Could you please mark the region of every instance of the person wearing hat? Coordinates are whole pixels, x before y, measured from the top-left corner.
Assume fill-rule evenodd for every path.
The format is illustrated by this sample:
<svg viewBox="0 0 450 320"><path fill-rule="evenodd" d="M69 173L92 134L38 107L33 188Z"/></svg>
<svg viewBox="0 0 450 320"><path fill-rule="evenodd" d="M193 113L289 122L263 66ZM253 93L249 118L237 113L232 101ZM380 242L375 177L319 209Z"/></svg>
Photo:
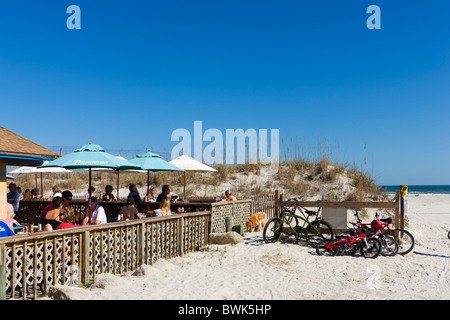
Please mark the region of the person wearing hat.
<svg viewBox="0 0 450 320"><path fill-rule="evenodd" d="M96 225L100 224L107 223L107 219L105 211L103 207L99 205L98 206L98 201L96 197L91 197L90 199L91 203L90 207L88 206L87 205L85 216L83 220L83 224L86 225L91 224L89 225ZM89 222L89 212L90 214L90 224Z"/></svg>

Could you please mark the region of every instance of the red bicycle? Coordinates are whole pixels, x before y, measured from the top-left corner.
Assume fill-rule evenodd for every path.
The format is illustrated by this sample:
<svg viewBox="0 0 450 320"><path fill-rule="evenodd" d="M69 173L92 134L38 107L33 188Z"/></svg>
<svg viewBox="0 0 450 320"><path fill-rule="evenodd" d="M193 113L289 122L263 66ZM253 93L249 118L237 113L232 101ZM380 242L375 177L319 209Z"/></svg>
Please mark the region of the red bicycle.
<svg viewBox="0 0 450 320"><path fill-rule="evenodd" d="M337 254L346 255L353 255L359 250L362 256L366 258L377 258L381 251L381 243L379 239L375 237L376 233L367 233L366 227L359 227L357 223L352 223L355 227L350 230L351 236L335 235L341 239L337 240L323 239L316 245L316 251L318 255L323 255L336 256Z"/></svg>
<svg viewBox="0 0 450 320"><path fill-rule="evenodd" d="M358 214L358 210L355 210L355 216L357 221L359 225L369 227L373 229L379 229L382 235L393 238L397 242L398 246L398 253L403 255L409 253L413 248L415 244L414 238L410 232L406 230L402 229L392 229L388 226L393 223L391 217L384 219L379 219L379 215L377 211L374 220L370 223L363 223ZM391 255L390 253L385 255Z"/></svg>

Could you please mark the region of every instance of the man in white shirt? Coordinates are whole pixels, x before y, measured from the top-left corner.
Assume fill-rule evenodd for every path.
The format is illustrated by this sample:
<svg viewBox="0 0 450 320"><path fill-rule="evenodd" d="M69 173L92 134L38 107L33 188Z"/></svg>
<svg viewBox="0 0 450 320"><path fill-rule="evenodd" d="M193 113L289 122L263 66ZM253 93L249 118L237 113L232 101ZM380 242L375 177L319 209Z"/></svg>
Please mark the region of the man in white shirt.
<svg viewBox="0 0 450 320"><path fill-rule="evenodd" d="M100 224L107 223L107 220L104 208L102 206L98 205L97 201L98 201L96 197L91 197L91 205L90 210L91 220L90 225L96 225ZM86 213L84 218L83 220L83 224L85 225L89 224L89 207L87 207Z"/></svg>

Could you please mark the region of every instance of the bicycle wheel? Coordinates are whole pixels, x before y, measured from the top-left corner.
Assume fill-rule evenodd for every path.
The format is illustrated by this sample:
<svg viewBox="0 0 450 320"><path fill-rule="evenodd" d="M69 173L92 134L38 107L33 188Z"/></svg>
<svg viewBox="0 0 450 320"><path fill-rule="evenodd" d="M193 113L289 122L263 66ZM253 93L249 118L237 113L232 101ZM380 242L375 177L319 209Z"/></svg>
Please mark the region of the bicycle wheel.
<svg viewBox="0 0 450 320"><path fill-rule="evenodd" d="M415 241L411 233L403 229L395 229L393 230L387 230L387 232L385 232L385 235L392 237L397 241L399 249L398 248L398 253L403 255L409 253L413 248L415 244Z"/></svg>
<svg viewBox="0 0 450 320"><path fill-rule="evenodd" d="M335 241L327 239L322 239L317 243L316 248L316 253L319 255L332 256L336 256L338 253L340 249L339 245L332 245ZM328 246L326 245L331 245L331 246L326 247Z"/></svg>
<svg viewBox="0 0 450 320"><path fill-rule="evenodd" d="M305 233L301 235L306 237L308 244L314 248L316 247L318 242L323 239L333 240L334 236L331 225L327 222L323 220L315 220L306 227Z"/></svg>
<svg viewBox="0 0 450 320"><path fill-rule="evenodd" d="M397 254L398 250L398 244L395 239L389 236L387 236L381 235L379 239L381 243L381 255L386 256L393 256Z"/></svg>
<svg viewBox="0 0 450 320"><path fill-rule="evenodd" d="M360 251L361 255L366 258L371 258L375 259L380 254L381 248L381 244L379 240L375 238L366 238L367 242L367 244L362 240Z"/></svg>
<svg viewBox="0 0 450 320"><path fill-rule="evenodd" d="M283 224L282 219L278 218L279 217L274 217L269 220L266 224L264 228L263 234L263 238L266 244L267 243L272 243L278 240L281 234Z"/></svg>

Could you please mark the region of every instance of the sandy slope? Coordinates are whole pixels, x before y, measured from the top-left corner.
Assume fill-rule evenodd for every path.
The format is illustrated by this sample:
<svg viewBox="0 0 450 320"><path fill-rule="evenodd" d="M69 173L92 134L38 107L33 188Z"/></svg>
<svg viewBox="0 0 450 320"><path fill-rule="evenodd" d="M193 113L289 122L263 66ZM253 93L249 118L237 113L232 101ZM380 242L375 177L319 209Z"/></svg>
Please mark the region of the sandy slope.
<svg viewBox="0 0 450 320"><path fill-rule="evenodd" d="M145 266L144 275L137 276L129 274L124 277L109 275L102 275L91 288L73 290L83 294L73 294L72 298L97 299L276 299L450 299L450 276L449 272L450 250L450 241L447 237L447 233L450 228L450 195L423 195L419 196L407 196L409 207L409 229L416 238L416 245L412 253L402 256L386 257L380 256L375 259L366 259L360 256L345 256L331 257L317 256L315 251L304 243L296 244L288 239L274 244L264 244L261 233L246 234L244 243L236 245L213 245L201 251L167 261L162 260L151 266Z"/></svg>

